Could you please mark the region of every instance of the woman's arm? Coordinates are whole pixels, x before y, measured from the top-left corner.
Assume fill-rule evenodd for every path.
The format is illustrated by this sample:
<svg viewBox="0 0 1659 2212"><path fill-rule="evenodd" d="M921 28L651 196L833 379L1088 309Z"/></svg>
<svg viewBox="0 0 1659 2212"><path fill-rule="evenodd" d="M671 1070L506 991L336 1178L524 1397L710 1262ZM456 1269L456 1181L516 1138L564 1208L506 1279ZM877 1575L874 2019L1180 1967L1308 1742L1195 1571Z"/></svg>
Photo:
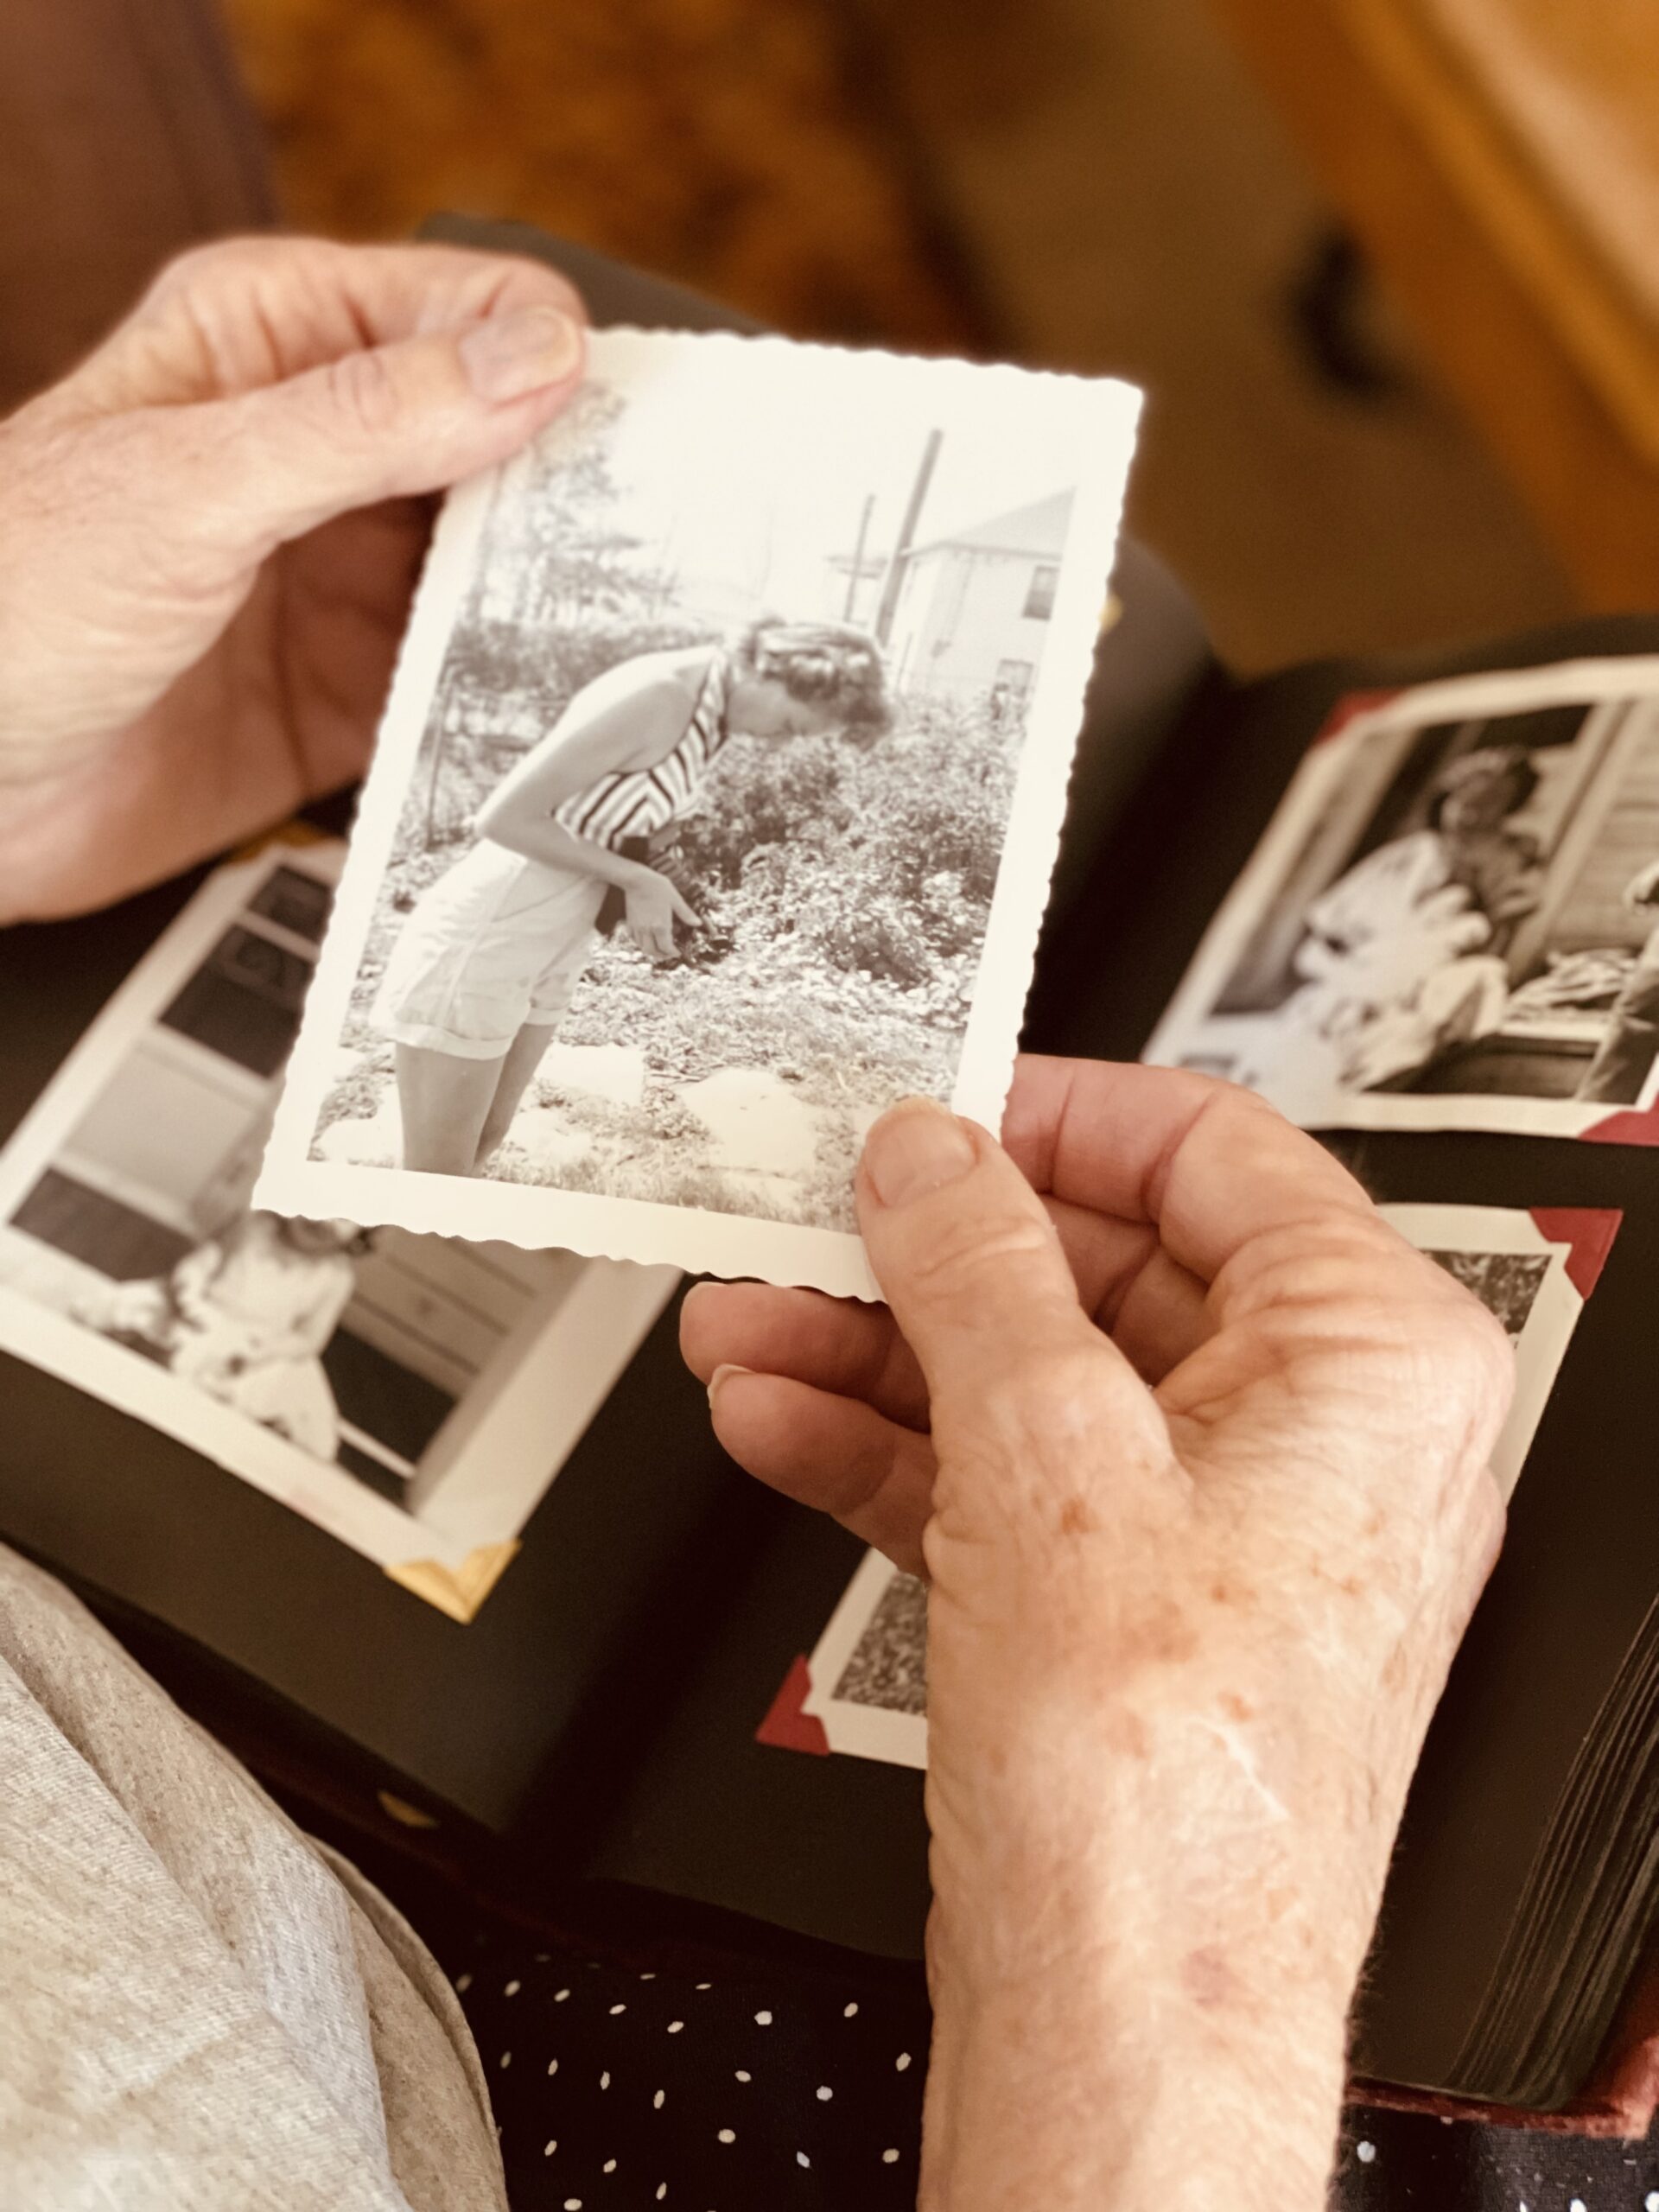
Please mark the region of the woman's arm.
<svg viewBox="0 0 1659 2212"><path fill-rule="evenodd" d="M479 835L542 864L590 874L624 891L628 905L628 925L641 950L655 958L672 957L675 918L696 927L698 918L677 890L658 871L569 830L555 818L555 810L611 774L655 766L678 743L696 702L684 684L671 677L658 677L594 709L580 694L552 731L507 775L480 811L476 824Z"/></svg>
<svg viewBox="0 0 1659 2212"><path fill-rule="evenodd" d="M505 834L496 829L480 832L508 848L544 864L588 874L623 890L626 900L626 925L639 949L652 959L670 959L675 954L674 927L677 919L695 929L701 918L669 879L646 864L618 854L605 845L575 834L550 817L529 823L510 822Z"/></svg>
<svg viewBox="0 0 1659 2212"><path fill-rule="evenodd" d="M663 760L683 736L696 702L688 686L672 676L654 671L631 689L618 684L615 675L579 693L554 727L501 781L477 817L478 833L533 859L554 859L557 866L575 865L566 850L543 842L555 810L611 774L651 768ZM588 841L569 837L569 843L584 848ZM592 698L602 688L605 696Z"/></svg>

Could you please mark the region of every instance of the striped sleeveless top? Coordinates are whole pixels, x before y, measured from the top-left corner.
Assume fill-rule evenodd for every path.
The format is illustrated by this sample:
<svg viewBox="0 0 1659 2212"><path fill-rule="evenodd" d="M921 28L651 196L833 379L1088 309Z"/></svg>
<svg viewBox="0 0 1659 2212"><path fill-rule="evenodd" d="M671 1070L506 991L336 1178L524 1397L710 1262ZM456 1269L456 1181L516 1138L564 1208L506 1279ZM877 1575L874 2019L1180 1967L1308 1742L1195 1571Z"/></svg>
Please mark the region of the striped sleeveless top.
<svg viewBox="0 0 1659 2212"><path fill-rule="evenodd" d="M648 836L686 812L709 764L726 742L724 719L731 683L726 654L719 653L710 661L687 730L671 753L650 770L611 772L556 807L553 818L574 834L615 850L625 837Z"/></svg>

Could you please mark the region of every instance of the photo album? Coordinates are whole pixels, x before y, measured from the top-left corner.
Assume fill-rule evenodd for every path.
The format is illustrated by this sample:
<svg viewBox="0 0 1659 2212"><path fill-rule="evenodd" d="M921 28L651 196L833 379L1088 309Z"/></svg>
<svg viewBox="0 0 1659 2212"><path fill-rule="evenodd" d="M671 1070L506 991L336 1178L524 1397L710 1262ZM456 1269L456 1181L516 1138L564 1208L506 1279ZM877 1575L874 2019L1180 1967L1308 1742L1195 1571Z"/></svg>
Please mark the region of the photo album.
<svg viewBox="0 0 1659 2212"><path fill-rule="evenodd" d="M1406 1238L1491 1308L1514 1346L1517 1389L1495 1458L1510 1532L1427 1739L1362 1993L1353 2062L1364 2091L1608 2133L1647 2126L1659 2076L1659 1523L1646 1393L1659 1266L1659 619L1595 618L1485 647L1234 677L1170 608L1174 588L1118 531L1141 403L1117 382L631 326L595 333L585 389L524 452L444 502L361 794L109 913L0 938L9 1050L0 1071L0 1534L240 1697L322 1802L388 1791L419 1821L583 1880L632 1885L890 1959L918 1960L926 1909L926 1588L832 1524L749 1484L721 1456L674 1344L686 1278L739 1275L874 1299L851 1198L863 1135L889 1104L923 1092L995 1129L1020 1048L1198 1069L1254 1088L1346 1160Z"/></svg>
<svg viewBox="0 0 1659 2212"><path fill-rule="evenodd" d="M303 1515L455 1618L467 1618L509 1560L524 1522L677 1285L677 1271L362 1226L349 1218L289 1218L253 1206L252 1185L340 868L339 842L293 831L216 870L91 1025L0 1154L0 1349L43 1367L157 1427Z"/></svg>

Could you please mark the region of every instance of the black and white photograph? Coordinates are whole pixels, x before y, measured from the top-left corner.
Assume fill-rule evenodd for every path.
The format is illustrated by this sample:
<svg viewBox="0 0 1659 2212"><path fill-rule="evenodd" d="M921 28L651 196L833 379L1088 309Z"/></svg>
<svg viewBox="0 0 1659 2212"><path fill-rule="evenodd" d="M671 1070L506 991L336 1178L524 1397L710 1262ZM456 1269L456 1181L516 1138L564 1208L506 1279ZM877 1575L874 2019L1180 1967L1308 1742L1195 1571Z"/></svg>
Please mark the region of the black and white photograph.
<svg viewBox="0 0 1659 2212"><path fill-rule="evenodd" d="M251 1205L253 1183L343 856L339 844L296 834L215 872L112 999L0 1154L0 1347L153 1424L330 1531L458 1618L469 1618L511 1557L518 1532L675 1286L677 1272L361 1226L343 1217L285 1217Z"/></svg>
<svg viewBox="0 0 1659 2212"><path fill-rule="evenodd" d="M1621 1217L1617 1211L1593 1209L1518 1210L1443 1205L1391 1205L1379 1209L1400 1232L1478 1296L1503 1324L1516 1354L1516 1385L1512 1407L1493 1453L1492 1470L1506 1503L1513 1493L1577 1324L1617 1235ZM800 1710L822 1725L830 1751L919 1769L926 1766L926 1586L873 1548L861 1561L808 1659L808 1687Z"/></svg>
<svg viewBox="0 0 1659 2212"><path fill-rule="evenodd" d="M1307 1127L1485 1129L1651 1144L1659 1042L1659 660L1630 658L1435 683L1346 713L1309 754L1249 865L1213 923L1146 1057L1203 1069L1248 1084Z"/></svg>
<svg viewBox="0 0 1659 2212"><path fill-rule="evenodd" d="M1492 1454L1492 1468L1506 1503L1513 1493L1573 1336L1616 1239L1622 1217L1617 1209L1537 1208L1529 1210L1443 1205L1394 1204L1382 1206L1381 1212L1403 1236L1471 1291L1503 1324L1515 1350L1517 1377L1510 1409Z"/></svg>
<svg viewBox="0 0 1659 2212"><path fill-rule="evenodd" d="M1010 1074L1095 643L1106 601L1139 397L1122 385L744 339L621 332L594 338L589 381L573 408L515 461L450 495L422 584L259 1195L274 1207L870 1292L851 1205L852 1171L870 1122L903 1095L927 1093L995 1126Z"/></svg>
<svg viewBox="0 0 1659 2212"><path fill-rule="evenodd" d="M926 1585L872 1548L861 1563L808 1660L810 1687L802 1701L802 1712L821 1723L830 1751L919 1769L926 1767Z"/></svg>

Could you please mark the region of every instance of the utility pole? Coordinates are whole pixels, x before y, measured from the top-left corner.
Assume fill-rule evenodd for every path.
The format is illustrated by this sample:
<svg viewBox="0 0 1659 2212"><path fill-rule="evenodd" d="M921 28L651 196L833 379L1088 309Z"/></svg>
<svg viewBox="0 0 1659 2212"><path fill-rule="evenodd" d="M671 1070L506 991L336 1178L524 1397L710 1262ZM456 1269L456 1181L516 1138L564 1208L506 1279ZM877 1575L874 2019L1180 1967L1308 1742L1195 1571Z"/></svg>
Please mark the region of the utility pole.
<svg viewBox="0 0 1659 2212"><path fill-rule="evenodd" d="M874 626L876 639L885 648L890 642L905 568L942 443L942 429L930 430L882 588Z"/></svg>
<svg viewBox="0 0 1659 2212"><path fill-rule="evenodd" d="M876 495L872 492L865 497L849 572L842 620L849 623L854 620L856 601L862 579L865 550Z"/></svg>

